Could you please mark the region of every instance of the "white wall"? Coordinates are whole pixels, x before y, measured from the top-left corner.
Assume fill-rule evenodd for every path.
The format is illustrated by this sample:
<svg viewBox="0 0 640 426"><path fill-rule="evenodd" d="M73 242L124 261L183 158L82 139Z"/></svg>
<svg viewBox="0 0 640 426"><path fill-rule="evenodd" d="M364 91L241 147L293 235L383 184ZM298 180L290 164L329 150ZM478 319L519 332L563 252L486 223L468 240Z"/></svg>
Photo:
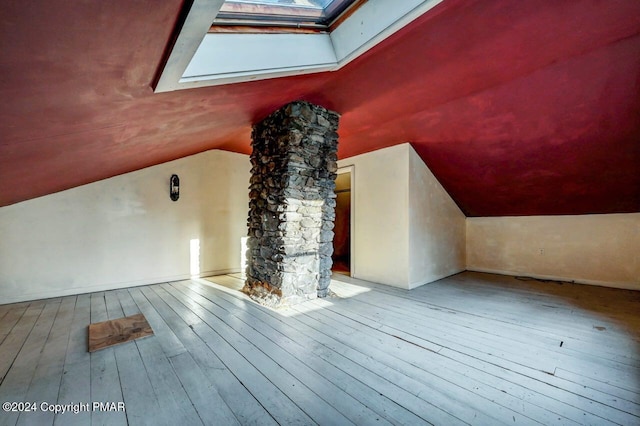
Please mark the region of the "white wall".
<svg viewBox="0 0 640 426"><path fill-rule="evenodd" d="M191 240L199 240L200 248L199 268L201 275L219 271L240 270L240 238L245 236L248 205L249 158L245 155L214 150L39 198L0 208L0 303L72 294L187 278L191 273ZM172 202L168 194L168 181L172 173L179 174L181 186L180 200Z"/></svg>
<svg viewBox="0 0 640 426"><path fill-rule="evenodd" d="M246 155L214 150L47 196L0 208L0 304L26 300L183 279L191 275L190 240L200 240L199 270L201 275L240 270L240 239L246 235L250 162ZM475 218L466 219L408 143L338 161L340 167L354 166L354 250L351 258L354 277L404 288L411 288L465 270L469 270L564 280L628 288L640 289L640 214ZM168 179L174 172L181 178L181 196L179 202L172 202L168 195Z"/></svg>
<svg viewBox="0 0 640 426"><path fill-rule="evenodd" d="M467 269L477 271L530 276L633 289L640 289L640 213L598 215L467 218Z"/></svg>
<svg viewBox="0 0 640 426"><path fill-rule="evenodd" d="M353 208L355 213L354 236L355 249L351 259L353 277L403 288L412 288L464 270L465 266L465 217L410 145L402 144L338 161L340 167L354 166L355 185L352 189L355 196Z"/></svg>
<svg viewBox="0 0 640 426"><path fill-rule="evenodd" d="M409 288L413 288L454 274L466 270L465 252L466 248L466 217L411 146L407 144L409 153L409 226Z"/></svg>
<svg viewBox="0 0 640 426"><path fill-rule="evenodd" d="M352 276L360 279L407 288L409 280L409 261L408 250L409 246L408 181L408 143L383 149L338 161L339 167L353 166L354 185L352 189L355 199L352 208L354 212L354 230L353 234L354 250L351 254Z"/></svg>

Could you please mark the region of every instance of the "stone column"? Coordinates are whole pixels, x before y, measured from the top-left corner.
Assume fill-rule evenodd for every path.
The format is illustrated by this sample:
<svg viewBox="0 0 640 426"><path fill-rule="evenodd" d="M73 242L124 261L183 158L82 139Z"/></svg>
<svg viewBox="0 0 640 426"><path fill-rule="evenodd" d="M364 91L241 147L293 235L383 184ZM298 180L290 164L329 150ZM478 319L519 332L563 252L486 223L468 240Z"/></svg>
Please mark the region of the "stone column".
<svg viewBox="0 0 640 426"><path fill-rule="evenodd" d="M297 101L284 106L253 127L252 138L250 197L248 227L246 283L243 290L253 298L269 306L292 304L318 297L325 297L328 293L332 263L335 196L334 190L337 167L338 114L307 102Z"/></svg>

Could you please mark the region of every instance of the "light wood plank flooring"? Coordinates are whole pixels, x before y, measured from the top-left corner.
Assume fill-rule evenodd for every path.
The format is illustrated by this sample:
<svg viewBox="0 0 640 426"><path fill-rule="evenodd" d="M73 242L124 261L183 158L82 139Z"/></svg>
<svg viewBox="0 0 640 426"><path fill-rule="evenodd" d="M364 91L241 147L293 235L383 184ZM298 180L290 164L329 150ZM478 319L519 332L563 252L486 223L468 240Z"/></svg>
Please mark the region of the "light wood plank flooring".
<svg viewBox="0 0 640 426"><path fill-rule="evenodd" d="M236 276L224 276L0 306L0 402L36 402L35 412L0 412L0 424L70 425L101 424L160 424L361 425L382 424L495 425L499 424L640 425L640 292L529 280L467 272L409 291L368 283L343 276L334 276L332 297L276 311L256 305L236 290L243 284ZM156 335L92 353L87 352L87 324L131 315L143 312ZM115 401L116 405L65 414L42 410L43 404L65 404Z"/></svg>

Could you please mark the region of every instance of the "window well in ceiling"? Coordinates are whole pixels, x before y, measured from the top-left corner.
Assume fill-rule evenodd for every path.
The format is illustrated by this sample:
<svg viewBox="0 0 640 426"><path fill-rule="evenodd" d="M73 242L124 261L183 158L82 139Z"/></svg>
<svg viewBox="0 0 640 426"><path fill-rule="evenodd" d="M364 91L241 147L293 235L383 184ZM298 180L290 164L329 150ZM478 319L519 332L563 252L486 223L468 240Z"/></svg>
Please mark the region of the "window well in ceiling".
<svg viewBox="0 0 640 426"><path fill-rule="evenodd" d="M256 27L273 26L327 30L332 23L349 7L358 3L364 3L360 0L226 0L222 5L218 14L213 22L213 26L229 26Z"/></svg>
<svg viewBox="0 0 640 426"><path fill-rule="evenodd" d="M160 72L154 85L155 92L161 92L305 74L338 70L444 0L198 0L192 0L187 2Z"/></svg>

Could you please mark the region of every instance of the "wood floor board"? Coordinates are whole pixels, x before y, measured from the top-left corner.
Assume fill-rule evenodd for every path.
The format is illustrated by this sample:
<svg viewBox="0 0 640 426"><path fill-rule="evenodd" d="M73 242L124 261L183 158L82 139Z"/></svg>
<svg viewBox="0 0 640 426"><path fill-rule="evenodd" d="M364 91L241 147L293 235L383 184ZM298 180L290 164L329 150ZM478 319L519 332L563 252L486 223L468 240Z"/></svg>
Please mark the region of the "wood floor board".
<svg viewBox="0 0 640 426"><path fill-rule="evenodd" d="M392 399L396 393L401 397L395 401L433 424L468 423L464 419L481 417L477 420L483 424L495 423L495 420L486 418L484 414L475 412L468 407L462 407L459 412L454 409L458 407L457 401L446 394L437 393L431 394L429 389L421 383L376 360L371 355L359 351L347 345L342 341L320 333L317 325L314 321L303 316L294 318L301 323L309 327L309 331L319 341L330 350L339 354L352 361L353 365L350 369L357 371L358 376L368 380L369 376L365 375L365 371L372 373L372 380L364 382L376 389L380 389L378 382L394 384L394 386L384 390L385 394ZM398 388L404 391L399 393Z"/></svg>
<svg viewBox="0 0 640 426"><path fill-rule="evenodd" d="M117 294L117 290L112 290L104 293L104 298L107 317L108 320L115 320L121 318L125 316L124 310L123 310L121 305Z"/></svg>
<svg viewBox="0 0 640 426"><path fill-rule="evenodd" d="M186 350L183 344L175 335L163 319L148 301L141 291L141 288L130 289L129 292L138 310L144 314L151 325L157 337L155 340L161 346L163 351L168 358L185 352ZM132 306L130 312L134 312L135 308Z"/></svg>
<svg viewBox="0 0 640 426"><path fill-rule="evenodd" d="M438 289L446 286L456 288L460 285L467 289L472 288L482 294L479 290L483 290L499 297L502 291L506 290L510 293L517 293L521 296L535 298L541 302L552 304L564 300L585 299L584 285L565 282L547 281L528 278L523 278L504 275L498 275L475 272L467 272L463 274L459 274L431 283L426 286L420 287L421 291L428 291L430 287ZM592 286L585 298L593 297L593 306L597 308L601 306L606 307L614 306L609 303L609 296L612 292L624 296L615 305L629 306L640 300L637 294L630 290L622 290L596 286Z"/></svg>
<svg viewBox="0 0 640 426"><path fill-rule="evenodd" d="M400 289L386 290L378 290L373 293L386 294L410 300L415 300L416 306L424 304L467 312L477 315L481 314L490 318L507 319L527 325L541 319L546 324L554 324L553 317L567 314L580 319L592 319L596 313L603 320L610 320L612 315L621 315L626 320L636 324L640 320L629 314L634 311L622 311L611 307L605 313L592 310L590 306L594 298L590 298L583 300L565 300L561 299L554 302L567 308L564 312L560 312L556 309L546 309L543 303L526 302L514 292L511 287L503 287L501 291L497 289L485 297L479 294L476 288L483 289L477 279L452 286L451 280L455 282L456 276L448 278L446 284L432 283L409 291ZM352 278L338 277L334 280L338 286L351 286L356 289L361 289L361 285L353 284ZM532 314L545 314L529 318L522 323L520 315L528 311ZM584 328L591 332L593 327L578 321L573 330ZM474 301L473 307L466 303L471 297ZM625 297L628 291L616 290L623 292L619 297ZM581 303L589 307L588 311L581 308Z"/></svg>
<svg viewBox="0 0 640 426"><path fill-rule="evenodd" d="M213 383L209 381L207 377L188 352L184 352L170 358L170 362L189 398L198 414L205 424L236 425L240 425L236 417L226 404L212 403L211 393L217 394L218 393Z"/></svg>
<svg viewBox="0 0 640 426"><path fill-rule="evenodd" d="M347 419L334 408L327 404L296 378L280 365L276 363L257 347L235 330L228 327L215 315L206 309L202 304L206 299L192 292L188 294L190 290L180 289L186 291L183 295L192 302L201 306L200 316L204 322L194 328L199 335L203 331L216 340L219 345L223 341L232 348L236 354L235 359L241 358L247 361L245 368L253 373L253 381L262 381L263 385L282 395L285 401L290 399L295 405L284 404L280 401L269 401L269 403L278 405L277 411L282 412L283 418L289 423L306 423L316 418L320 420L322 424L339 424L348 423ZM228 365L234 360L228 358L224 363ZM236 375L241 372L236 369L232 369ZM246 387L249 381L243 381ZM254 396L258 397L254 392Z"/></svg>
<svg viewBox="0 0 640 426"><path fill-rule="evenodd" d="M0 401L4 402L9 401L21 402L26 400L25 398L35 373L35 366L37 366L42 354L43 349L51 331L55 318L57 312L60 307L60 300L47 302L38 317L26 340L24 342L9 369L0 387ZM9 424L15 424L17 423L20 412L3 412L0 418L0 425Z"/></svg>
<svg viewBox="0 0 640 426"><path fill-rule="evenodd" d="M410 313L414 312L421 318L429 318L435 321L443 321L449 326L455 326L474 329L487 334L499 336L506 336L515 341L542 348L558 351L559 343L563 342L562 353L573 350L589 355L593 355L631 366L640 367L640 356L631 356L628 351L622 352L616 351L619 347L598 342L596 338L592 336L587 340L580 340L566 334L554 333L555 329L549 328L543 331L523 327L519 325L482 317L475 316L460 311L447 311L429 306L422 306L420 310L416 310L419 305L410 302L405 304L402 300L395 302L387 297L371 300L369 297L366 301L375 304L375 300L379 301L377 305L386 309L392 306L403 313Z"/></svg>
<svg viewBox="0 0 640 426"><path fill-rule="evenodd" d="M7 336L0 345L0 352L2 355L0 358L0 385L4 382L6 375L20 351L32 330L44 308L44 304L35 304L28 308L13 327Z"/></svg>
<svg viewBox="0 0 640 426"><path fill-rule="evenodd" d="M98 292L90 294L90 323L105 321L109 319L107 313L105 298L105 292Z"/></svg>
<svg viewBox="0 0 640 426"><path fill-rule="evenodd" d="M620 371L616 369L603 367L597 368L591 365L586 365L583 363L573 363L567 362L559 365L559 369L581 375L587 378L611 385L640 395L638 391L638 387L640 384L640 373L635 372L631 373Z"/></svg>
<svg viewBox="0 0 640 426"><path fill-rule="evenodd" d="M331 350L304 332L306 326L290 321L284 322L282 316L268 309L263 308L229 294L218 293L218 303L225 301L231 306L242 310L246 309L252 316L246 320L266 335L273 335L273 341L281 345L290 342L285 348L300 359L306 359L309 350L313 350L314 357L307 359L308 364L318 372L323 374L336 385L387 420L397 424L419 424L426 421L402 406L404 401L402 393L406 391L383 379L340 354ZM397 401L393 401L393 397L399 397ZM224 288L219 291L224 292Z"/></svg>
<svg viewBox="0 0 640 426"><path fill-rule="evenodd" d="M475 278L462 280L458 275L408 291L402 289L372 284L378 293L392 295L413 300L418 299L417 304L426 303L448 308L462 304L461 309L468 309L469 305L464 303L473 297L474 303L472 311L476 313L482 312L491 317L498 313L506 313L511 312L522 313L522 308L529 309L533 312L546 313L541 318L546 320L558 313L558 309L546 309L547 300L539 301L528 301L519 296L515 287L504 283L500 286L495 286L487 295L483 296L482 291L496 279L507 280L512 284L518 281L513 278L484 274L464 273ZM622 301L624 307L613 306L601 309L597 307L592 309L592 304L598 304L601 297L564 298L553 295L546 295L547 298L552 297L553 303L565 307L572 316L591 318L596 312L603 321L608 318L621 319L637 324L640 320L632 315L634 307L638 302L638 297L633 298L626 295L636 293L631 291L580 285L571 285L578 288L576 292L586 288L597 293L605 290L605 294L618 293L616 301L625 298L634 299L630 301ZM334 281L358 288L362 288L357 282L349 277L337 276ZM585 325L578 321L575 328L580 329ZM495 307L497 304L502 310L485 309ZM582 304L589 306L588 310L581 309ZM548 287L539 291L548 291ZM485 279L488 275L492 280Z"/></svg>
<svg viewBox="0 0 640 426"><path fill-rule="evenodd" d="M22 306L14 306L10 304L1 304L0 307L0 322L8 312L12 309L18 309ZM26 308L28 305L27 303L25 307L24 305L25 310Z"/></svg>
<svg viewBox="0 0 640 426"><path fill-rule="evenodd" d="M269 357L276 363L286 367L287 371L294 377L300 377L303 385L313 392L311 398L319 398L325 401L330 409L345 414L338 417L326 419L311 412L307 413L315 420L322 423L329 422L333 423L337 422L344 423L347 419L355 424L390 424L355 398L351 396L315 370L309 364L314 355L310 349L298 348L292 344L288 345L281 340L285 338L262 328L262 333L258 331L248 315L243 315L246 311L238 312L237 310L229 311L219 304L219 295L215 295L210 299L206 297L210 294L202 288L192 287L193 290L211 302L202 305L211 312L220 318L230 327L237 331L248 340L255 344ZM297 348L299 357L293 356ZM317 411L326 410L326 407L320 407ZM273 341L279 341L283 346L278 345Z"/></svg>
<svg viewBox="0 0 640 426"><path fill-rule="evenodd" d="M331 364L354 376L365 385L373 389L394 402L400 407L413 413L425 422L436 424L461 425L466 423L418 397L413 393L410 385L401 380L395 380L382 377L378 373L371 370L369 365L372 359L365 354L341 345L327 336L319 335L314 328L308 326L296 318L291 318L290 322L302 333L312 340L310 344L316 355Z"/></svg>
<svg viewBox="0 0 640 426"><path fill-rule="evenodd" d="M581 424L592 424L596 425L613 422L619 424L638 424L637 416L633 410L629 410L629 404L607 394L590 389L581 383L575 383L532 370L523 370L521 366L514 364L502 366L495 365L490 357L478 358L446 348L441 351L442 355L490 373L506 382L511 381L535 392L540 396L540 401L548 409L560 415L571 419Z"/></svg>
<svg viewBox="0 0 640 426"><path fill-rule="evenodd" d="M164 350L176 374L202 421L206 424L239 424L237 419L218 391L216 385L198 364L186 347L175 333L157 307L164 307L154 291L146 287L139 289L149 303L144 306L148 310L152 308L162 317L165 328L162 335L172 334L173 339L177 339L184 350L177 353L172 346L165 346ZM151 300L156 301L154 305Z"/></svg>
<svg viewBox="0 0 640 426"><path fill-rule="evenodd" d="M426 377L422 382L422 384L431 388L424 392L434 395L434 392L441 392L445 393L447 389L450 395L460 392L460 390L444 382L440 383L440 387L437 385L432 385L432 381L437 381L439 378L435 376ZM400 360L394 359L391 363L387 363L387 365L394 364L393 368L405 374L409 378L414 378L423 375L424 371L417 369L402 370L396 367ZM479 422L496 423L496 420L489 420L489 415L485 413L486 417L484 419L477 414L482 412L482 408L479 409L475 410L474 415L478 416L474 420ZM356 341L363 345L372 345L372 342L367 340L361 335L357 337L354 334L352 340L350 335L349 341ZM511 422L513 417L520 418L519 413L513 412L508 414L510 415L508 421ZM388 358L383 352L377 352L373 355L377 360L381 354L383 358ZM517 423L527 424L530 420L523 419L519 419ZM479 402L476 407L482 407L486 405L482 402ZM496 411L501 411L503 407L498 407ZM439 387L436 391L432 386ZM458 412L463 411L458 408ZM332 328L331 325L326 328Z"/></svg>
<svg viewBox="0 0 640 426"><path fill-rule="evenodd" d="M25 401L48 401L52 403L57 402L62 377L65 357L67 351L71 324L76 302L76 296L70 296L62 299L50 332L43 349L28 390L25 397ZM17 425L29 424L53 424L55 413L43 410L32 412L24 412L20 414Z"/></svg>
<svg viewBox="0 0 640 426"><path fill-rule="evenodd" d="M485 317L544 331L550 327L567 335L590 340L595 335L604 342L610 341L616 344L627 340L617 337L617 331L622 331L627 326L632 330L636 330L638 321L631 312L626 314L627 320L621 322L620 318L612 319L610 313L595 313L578 305L574 306L568 314L561 314L554 310L544 310L538 305L524 303L514 295L499 300L495 298L484 300L474 297L474 305L472 309L465 303L474 293L467 290L460 290L448 288L431 295L424 295L429 304L465 312L472 312L477 316ZM573 325L566 323L567 318L571 318ZM464 291L468 292L468 295L460 295ZM604 327L603 331L594 327ZM526 314L527 320L522 319ZM451 297L452 293L458 297ZM587 307L589 302L584 302Z"/></svg>
<svg viewBox="0 0 640 426"><path fill-rule="evenodd" d="M515 277L469 272L464 275L457 275L444 285L448 285L452 282L458 282L466 287L476 290L483 287L499 293L507 288L511 294L521 295L536 303L540 302L545 304L565 306L567 301L577 303L588 301L590 309L594 311L628 310L632 311L640 300L640 295L635 291L596 286L590 286L588 292L584 291L586 285L569 283L546 282L534 279L522 280Z"/></svg>
<svg viewBox="0 0 640 426"><path fill-rule="evenodd" d="M178 290L171 293L178 301L197 314L203 321L192 326L193 331L198 335L232 373L249 391L253 396L274 418L279 424L304 424L312 421L307 415L276 386L272 383L231 344L218 333L207 321L215 322L212 315L183 293Z"/></svg>
<svg viewBox="0 0 640 426"><path fill-rule="evenodd" d="M491 319L474 317L463 312L446 311L442 309L423 306L417 307L413 306L409 300L385 297L373 297L367 294L361 298L353 299L360 303L364 303L377 310L392 313L406 317L446 326L447 330L458 330L465 333L469 329L475 330L479 334L483 334L500 339L507 335L510 339L515 338L519 341L526 338L518 336L524 331L519 327L502 323ZM556 345L559 341L540 335L533 335L527 340L538 347L545 348Z"/></svg>
<svg viewBox="0 0 640 426"><path fill-rule="evenodd" d="M173 369L157 335L146 339L137 340L134 342L138 348L154 392L159 409L156 414L159 422L171 424L184 424L195 425L203 423ZM162 319L149 304L138 288L133 288L127 293L121 292L121 301L123 309L126 315L132 315L140 311L154 319L154 325L159 326ZM165 337L167 332L166 327L158 327L164 330Z"/></svg>
<svg viewBox="0 0 640 426"><path fill-rule="evenodd" d="M330 286L336 296L275 310L260 306L238 291L244 282L236 276L220 276L0 306L0 397L3 401L92 402L125 402L127 412L31 413L2 413L0 425L31 424L81 425L206 424L271 425L282 424L404 424L491 425L501 424L608 425L640 425L640 292L568 284L546 283L481 273L462 273L409 291L337 275ZM86 351L88 324L140 313L145 314L156 335L90 354Z"/></svg>
<svg viewBox="0 0 640 426"><path fill-rule="evenodd" d="M559 385L565 388L555 396L560 400L567 396L566 392L574 393L570 397L576 396L575 401L571 400L577 409L588 406L592 397L597 397L599 402L593 406L597 407L591 410L596 412L601 411L608 412L607 404L613 404L613 411L625 406L624 402L621 403L618 398L613 398L609 395L599 391L558 379L546 374L538 372L538 374L530 369L509 361L505 361L504 364L524 375L525 378L532 375L543 382L550 382L549 385L554 387ZM484 353L486 362L496 363L495 356ZM575 420L583 423L582 414L576 416L574 411L569 410ZM469 359L475 359L474 357L482 356L482 352L477 351L473 351ZM362 292L362 287L352 289L354 294L362 293L364 299L366 294ZM419 330L430 330L429 326L418 327ZM391 293L397 292L402 294L404 292L393 289ZM544 385L539 391L546 392ZM384 325L379 325L376 327L384 327ZM537 380L532 383L540 383ZM367 320L371 323L376 321ZM621 335L621 340L625 337ZM561 415L563 410L559 410ZM459 345L456 349L460 350ZM405 323L411 323L410 320ZM621 417L625 417L623 413ZM635 411L629 410L633 413Z"/></svg>
<svg viewBox="0 0 640 426"><path fill-rule="evenodd" d="M386 378L380 375L380 370L376 369L376 372L370 371L371 365L375 363L374 359L362 353L343 345L309 326L300 321L300 318L292 318L292 320L307 329L310 333L324 348L317 348L317 355L329 361L337 353L350 361L349 371L358 371L358 377L369 385L379 389L381 385L392 384L385 389L387 397L398 397L397 401L402 401L402 405L415 413L424 419L430 419L437 424L462 424L463 422L440 408L434 403L428 402L405 389L411 389L413 385L420 385L411 379L398 373L394 370L382 366L381 370L385 370L384 375L390 376ZM434 399L438 398L437 394Z"/></svg>
<svg viewBox="0 0 640 426"><path fill-rule="evenodd" d="M401 361L411 364L411 368L402 369L413 377L421 377L425 380L430 381L429 376L423 374L431 371L442 379L448 380L494 401L500 401L498 404L508 408L518 409L527 407L526 412L535 419L544 423L567 424L574 424L568 419L559 418L557 414L546 410L549 401L540 402L536 399L537 395L533 392L514 383L503 380L440 355L436 351L432 351L422 345L402 339L398 339L394 333L388 334L381 328L364 328L354 325L361 330L352 339L365 344L376 345L375 339L379 339L379 346L386 352ZM336 314L342 316L339 321L344 322L347 317L337 310ZM391 359L391 364L403 365L397 361ZM332 308L324 307L323 314ZM482 400L479 405L487 405Z"/></svg>
<svg viewBox="0 0 640 426"><path fill-rule="evenodd" d="M181 388L180 393L184 392L202 423L207 424L238 424L237 420L220 396L213 384L196 363L188 352L186 348L154 306L150 302L146 294L154 294L147 288L138 288L130 290L130 296L140 310L152 316L159 331L158 342L162 348L164 356L171 366L172 371L179 383ZM177 420L187 420L178 418L174 415L168 417L173 422ZM198 377L202 388L195 387ZM187 407L183 407L181 411L185 412Z"/></svg>
<svg viewBox="0 0 640 426"><path fill-rule="evenodd" d="M166 420L160 417L161 410L158 404L155 392L147 374L145 366L134 342L129 342L132 344L123 345L113 348L120 376L121 388L123 396L123 400L126 401L126 414L128 425L140 425L149 422L154 422L154 424L164 424Z"/></svg>
<svg viewBox="0 0 640 426"><path fill-rule="evenodd" d="M162 298L164 302L169 303L164 301L165 297L169 297L172 300L178 300L173 296L168 293L174 291L174 286L185 286L192 285L191 281L187 282L179 282L163 284L155 286L149 286L148 288ZM194 312L185 308L181 304L176 306L182 306L177 310L173 310L176 314L180 312L179 318L189 326L190 326L202 323L202 319ZM150 292L145 292L150 301L153 296Z"/></svg>
<svg viewBox="0 0 640 426"><path fill-rule="evenodd" d="M15 309L6 309L2 316L0 320L0 345L4 340L9 334L15 325L17 324L24 314L28 307L28 305L17 306Z"/></svg>
<svg viewBox="0 0 640 426"><path fill-rule="evenodd" d="M539 348L549 351L549 355L559 359L567 355L589 361L604 359L616 368L632 367L630 371L640 367L640 360L636 357L627 357L628 352L624 355L605 348L618 347L615 345L607 345L595 343L596 337L592 337L589 341L576 342L574 338L555 335L556 339L552 339L553 335L547 332L548 338L543 341L534 334L529 333L529 329L520 328L516 325L507 324L476 317L474 322L469 318L465 321L465 314L457 311L455 315L448 315L452 312L442 312L436 309L428 309L416 310L417 305L408 300L402 300L367 294L362 296L362 302L370 303L379 309L385 311L394 311L403 315L413 315L420 320L434 322L449 330L458 330L462 327L474 329L486 334L495 336L499 339L507 338L512 342L511 347L522 343L528 347ZM565 341L572 344L564 346ZM569 317L565 318L565 322L570 321ZM563 347L559 346L559 342L563 342ZM539 331L535 332L539 335L543 334ZM575 348L583 348L574 352ZM466 329L461 331L466 334ZM513 329L513 333L508 332ZM536 353L531 353L537 357Z"/></svg>
<svg viewBox="0 0 640 426"><path fill-rule="evenodd" d="M623 353L620 347L609 345L605 345L599 342L588 342L583 340L579 340L569 337L561 341L566 354L571 355L575 353L586 354L590 354L598 358L603 358L625 365L638 368L640 367L640 357L634 354L634 350L630 348L632 352ZM636 345L640 348L640 342Z"/></svg>
<svg viewBox="0 0 640 426"><path fill-rule="evenodd" d="M416 424L424 421L391 401L385 396L361 382L347 373L349 366L341 362L337 354L332 357L333 365L317 356L314 349L319 343L299 332L289 324L284 323L277 317L271 317L265 309L260 309L252 304L238 305L234 303L238 299L222 294L217 294L215 302L236 317L242 317L237 313L239 309L250 314L242 320L270 341L269 346L277 345L289 354L297 359L297 363L303 363L318 375L322 375L334 386L344 392L336 395L338 400L332 402L338 407L356 407L352 400L357 400L362 406L372 411L352 412L348 409L351 420L359 424L367 424L372 422L381 423L378 418L372 417L373 413L394 423L400 420L404 424ZM334 396L328 395L334 400Z"/></svg>
<svg viewBox="0 0 640 426"><path fill-rule="evenodd" d="M63 371L57 402L59 404L86 403L91 402L91 364L90 355L87 350L88 344L88 337L87 326L90 322L90 309L91 297L87 294L77 296L69 332L69 339L65 356ZM91 413L87 410L75 413L71 412L56 414L54 421L54 425L82 426L91 423Z"/></svg>
<svg viewBox="0 0 640 426"><path fill-rule="evenodd" d="M519 363L533 369L552 373L557 365L556 360L548 357L540 357L540 350L521 351L521 346L513 345L504 337L499 340L484 336L480 336L476 333L457 331L454 326L450 328L416 317L408 317L400 313L389 310L353 299L346 299L343 303L348 305L355 312L362 314L367 317L369 321L377 323L381 326L387 324L393 327L404 330L440 346L447 347L453 345L467 347L471 350L481 350L493 356Z"/></svg>
<svg viewBox="0 0 640 426"><path fill-rule="evenodd" d="M3 329L4 319L9 312L14 311L20 311L24 312L28 308L30 304L34 302L19 302L21 303L9 304L4 304L0 305L0 332L4 332Z"/></svg>
<svg viewBox="0 0 640 426"><path fill-rule="evenodd" d="M516 384L520 380L509 381L504 379L497 381L495 377L479 374L479 371L466 369L462 366L449 363L443 357L440 352L423 351L417 360L412 360L410 348L402 347L402 342L395 343L392 339L384 339L384 333L380 333L380 328L370 333L372 337L377 336L381 340L380 344L386 352L409 362L413 361L414 365L419 368L421 362L427 370L432 370L448 380L455 381L462 386L467 386L485 397L499 398L501 391L505 394L500 403L514 408L518 406L518 399L524 408L529 401L538 408L529 407L525 412L532 414L537 411L536 419L546 424L553 420L554 425L560 423L561 419L550 417L549 413L543 409L556 406L554 413L577 421L581 424L603 424L607 421L596 415L586 416L579 410L573 410L569 407L554 404L542 394L524 389ZM361 331L353 336L352 341L367 344L366 339L362 337L362 333L366 333L366 329L355 325ZM614 410L610 410L605 406L600 406L596 413L610 411L610 415L614 416L619 413ZM328 308L315 311L324 314L332 310ZM351 315L351 309L344 309L342 313L346 315ZM340 323L348 326L348 321L340 319ZM419 373L413 372L412 377L420 377ZM376 359L381 359L385 356L376 354ZM507 398L511 393L515 394L516 398ZM465 375L459 374L460 371L466 371ZM402 366L401 362L394 364ZM368 344L375 345L375 341ZM486 386L479 385L478 382L482 383Z"/></svg>
<svg viewBox="0 0 640 426"><path fill-rule="evenodd" d="M522 309L515 309L507 302L500 304L495 302L481 310L475 309L476 316L494 319L498 321L523 327L532 330L543 331L551 329L560 335L589 342L597 340L603 345L612 344L616 346L630 342L626 339L620 338L618 333L627 330L635 330L635 327L628 324L620 324L613 322L602 316L596 317L592 315L588 318L579 318L578 315L549 317L545 313L538 310ZM450 308L465 312L468 308L451 304ZM531 318L531 320L522 321L523 315ZM575 328L570 326L572 322L578 324ZM499 316L495 315L500 312Z"/></svg>
<svg viewBox="0 0 640 426"><path fill-rule="evenodd" d="M277 424L275 420L219 358L194 331L192 327L202 322L200 320L195 321L192 312L177 299L168 293L160 286L149 287L158 297L146 292L147 297L187 348L189 353L197 363L211 383L213 383L224 402L231 410L240 423L244 425L273 425ZM215 397L211 399L213 404L220 403Z"/></svg>
<svg viewBox="0 0 640 426"><path fill-rule="evenodd" d="M452 350L455 350L462 353L470 354L476 357L480 356L480 352L473 348L468 346L466 347L457 344L453 345L450 345ZM417 332L421 337L425 337L424 333L429 333L432 331L430 327L422 327L416 326ZM490 355L485 353L485 357L495 363L494 354ZM351 314L357 310L350 306L350 308L345 310L345 312L350 312ZM526 372L526 368L525 370L526 374L532 375L534 373L531 371ZM365 321L374 321L376 318L369 318ZM369 316L369 311L367 310L362 311ZM510 368L514 369L515 365L512 364ZM506 361L503 364L508 365ZM522 367L521 363L513 363L516 364L520 364ZM382 325L379 327L387 327ZM398 329L396 332L400 332ZM427 335L426 338L430 338Z"/></svg>
<svg viewBox="0 0 640 426"><path fill-rule="evenodd" d="M157 402L161 409L155 414L160 418L164 420L160 423L173 424L184 424L193 425L204 424L199 416L171 365L168 359L154 355L154 351L161 350L157 345L149 344L153 340L144 341L136 342L145 363L145 368L147 372L156 396Z"/></svg>
<svg viewBox="0 0 640 426"><path fill-rule="evenodd" d="M505 333L501 336L487 333L470 333L464 329L440 320L433 315L429 318L422 316L417 312L408 310L407 301L400 305L393 305L393 301L389 302L388 306L384 308L384 300L374 299L368 294L363 297L363 303L371 303L364 310L382 318L387 321L403 322L405 316L410 317L412 326L415 330L427 330L433 335L435 330L439 330L441 338L453 338L465 336L467 341L477 345L482 343L494 353L503 353L507 359L513 360L514 356L524 360L522 354L526 354L529 359L527 365L553 374L555 367L570 365L574 367L592 371L594 375L607 375L608 380L618 383L626 383L626 376L640 376L640 369L632 365L618 362L614 359L597 354L578 352L555 345L542 346L519 342L517 335ZM348 300L344 303L356 304L360 301Z"/></svg>
<svg viewBox="0 0 640 426"><path fill-rule="evenodd" d="M152 423L156 424L163 424L167 421L160 416L161 411L157 401L156 396L137 346L133 340L113 348L120 378L120 383L123 399L126 403L126 416L128 425L138 425ZM124 311L120 303L120 291L105 293L105 300L109 318L114 319L124 317Z"/></svg>
<svg viewBox="0 0 640 426"><path fill-rule="evenodd" d="M552 376L506 361L499 363L489 355L484 354L476 351L466 351L459 348L443 348L437 354L449 358L456 359L464 365L482 371L486 371L497 379L501 386L513 392L520 389L530 400L532 396L531 392L535 392L541 402L536 404L561 415L567 411L563 406L563 394L559 395L555 401L548 398L546 385L579 395L583 400L577 404L577 407L584 406L588 400L593 400L616 409L638 416L640 412L640 407L630 402L628 394L626 399L620 396L624 390L607 385L607 392L599 390L604 386L596 387L589 387L577 383L572 383L557 379L559 369L556 369L556 375ZM407 341L420 347L427 347L430 342L426 342L422 338L383 325L379 330ZM533 376L538 379L532 382L528 379ZM573 417L580 419L581 415ZM559 407L552 409L555 405Z"/></svg>
<svg viewBox="0 0 640 426"><path fill-rule="evenodd" d="M640 418L640 398L637 391L631 391L578 374L561 369L557 369L555 376L561 379L572 383L594 392L592 399L620 409L620 410L634 415Z"/></svg>
<svg viewBox="0 0 640 426"><path fill-rule="evenodd" d="M338 321L329 315L323 310L318 309L308 313L309 317L313 319L326 333L354 349L369 352L375 359L388 367L414 380L420 384L414 384L414 389L421 389L420 394L428 394L432 399L435 394L441 394L443 398L438 401L438 405L454 415L462 416L465 410L462 405L470 411L462 420L472 422L480 420L476 416L482 412L487 418L494 418L495 423L500 422L506 424L513 421L519 424L535 424L534 420L510 409L514 402L512 398L473 379L452 372L439 371L435 368L422 369L411 363L417 363L421 357L428 366L428 356L433 352L421 350L405 344L401 341L388 341L383 333L377 332L369 334L356 328L345 328L348 324L343 317ZM488 401L496 397L502 397L501 403L489 406ZM342 330L350 330L346 333L337 333L336 324L342 324ZM401 357L398 352L404 352Z"/></svg>
<svg viewBox="0 0 640 426"><path fill-rule="evenodd" d="M124 402L122 392L119 372L113 346L90 354L91 387L90 392L90 401L103 402ZM111 412L97 410L91 412L91 424L127 425L126 413L121 411ZM105 321L109 319L106 306L105 296L105 292L101 292L91 294L90 322L92 323Z"/></svg>

